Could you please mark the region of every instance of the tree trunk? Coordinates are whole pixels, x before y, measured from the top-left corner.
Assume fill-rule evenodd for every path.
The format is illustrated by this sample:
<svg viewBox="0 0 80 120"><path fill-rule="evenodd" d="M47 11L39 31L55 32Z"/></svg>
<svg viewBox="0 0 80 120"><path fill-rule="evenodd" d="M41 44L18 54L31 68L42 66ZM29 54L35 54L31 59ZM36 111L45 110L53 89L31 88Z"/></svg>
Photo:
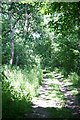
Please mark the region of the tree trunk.
<svg viewBox="0 0 80 120"><path fill-rule="evenodd" d="M14 33L15 27L13 30L12 19L12 14L10 12L10 34L11 46L11 52L10 65L14 64L13 63L14 55Z"/></svg>
<svg viewBox="0 0 80 120"><path fill-rule="evenodd" d="M25 19L24 32L27 33L28 33L29 21L29 15L27 9L28 11L28 5L26 3L25 10Z"/></svg>
<svg viewBox="0 0 80 120"><path fill-rule="evenodd" d="M26 3L25 10L25 19L24 28L24 32L25 40L24 44L25 44L27 39L29 35L29 18L28 7L29 7Z"/></svg>
<svg viewBox="0 0 80 120"><path fill-rule="evenodd" d="M26 11L25 15L26 21L25 19L25 24L24 29L25 33L28 33L28 14L26 8L25 9L25 13Z"/></svg>

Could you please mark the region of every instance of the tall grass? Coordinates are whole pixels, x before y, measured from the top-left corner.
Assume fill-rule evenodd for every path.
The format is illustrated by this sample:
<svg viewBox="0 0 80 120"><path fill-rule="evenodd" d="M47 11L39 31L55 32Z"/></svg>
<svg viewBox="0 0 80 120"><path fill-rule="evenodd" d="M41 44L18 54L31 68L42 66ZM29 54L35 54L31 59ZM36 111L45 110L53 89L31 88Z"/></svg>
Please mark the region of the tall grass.
<svg viewBox="0 0 80 120"><path fill-rule="evenodd" d="M37 89L39 86L41 82L42 78L42 71L40 67L41 66L36 66L32 69L30 70L32 71L28 71L26 67L24 70L23 70L18 67L17 68L13 67L12 68L6 65L4 66L3 67L3 72L4 74L2 75L3 81L3 95L2 93L3 99L3 116L8 117L13 118L13 116L18 117L23 115L24 113L32 111L31 110L31 99L38 94Z"/></svg>

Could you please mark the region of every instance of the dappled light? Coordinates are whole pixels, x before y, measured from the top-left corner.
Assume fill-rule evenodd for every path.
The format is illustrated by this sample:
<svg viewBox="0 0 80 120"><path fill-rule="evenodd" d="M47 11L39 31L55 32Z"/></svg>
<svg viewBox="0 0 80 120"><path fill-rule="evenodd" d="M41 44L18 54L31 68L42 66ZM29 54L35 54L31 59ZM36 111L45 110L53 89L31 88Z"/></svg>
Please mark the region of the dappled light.
<svg viewBox="0 0 80 120"><path fill-rule="evenodd" d="M25 120L28 118L59 118L67 120L69 118L80 118L80 42L78 32L79 34L79 20L80 8L77 2L72 3L68 2L48 2L50 1L35 2L32 0L29 1L25 0L21 0L18 2L1 2L1 10L0 15L2 19L1 23L2 27L2 35L0 36L2 43L2 66L0 70L0 78L2 81L3 88L2 89L2 119L8 119Z"/></svg>
<svg viewBox="0 0 80 120"><path fill-rule="evenodd" d="M53 77L49 76L47 78L47 75L51 75L48 73L44 74L45 78L43 77L44 78L42 82L42 86L39 89L39 95L38 97L34 97L34 99L32 99L33 106L32 107L33 109L32 118L35 118L35 114L38 118L42 117L40 118L45 118L47 117L47 113L50 114L49 112L45 113L48 109L52 109L53 113L55 112L55 109L62 110L64 108L66 111L67 113L67 110L72 111L68 114L71 116L71 115L75 115L78 113L74 110L78 109L77 105L74 102L75 98L72 96L74 93L75 92L76 95L77 93L77 92L76 88L73 93L72 90L68 92L67 88L69 84L67 85L66 86L66 90L65 88L65 84L64 80L63 82L59 80L59 82L57 77L58 75L61 76L61 74L53 72L54 74L51 73L51 74ZM50 77L54 79L52 79L48 78Z"/></svg>

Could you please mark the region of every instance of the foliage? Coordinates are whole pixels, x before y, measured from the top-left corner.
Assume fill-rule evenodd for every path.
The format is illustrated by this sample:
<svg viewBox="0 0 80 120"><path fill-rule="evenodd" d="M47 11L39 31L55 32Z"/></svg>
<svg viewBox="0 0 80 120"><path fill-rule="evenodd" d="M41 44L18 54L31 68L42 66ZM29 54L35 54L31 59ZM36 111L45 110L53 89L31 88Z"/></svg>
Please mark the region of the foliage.
<svg viewBox="0 0 80 120"><path fill-rule="evenodd" d="M4 70L4 74L5 76L3 76L4 80L3 81L3 115L5 115L5 117L9 117L8 118L13 116L13 115L17 117L19 117L20 113L23 114L27 112L31 111L31 107L30 109L31 104L30 102L32 98L38 94L37 92L37 88L38 88L41 82L42 78L42 73L40 68L38 67L33 68L30 72L25 68L26 69L22 70L18 67L16 68L14 67L12 68L5 65L4 67L3 65ZM5 77L6 75L8 77ZM26 108L29 107L28 109Z"/></svg>
<svg viewBox="0 0 80 120"><path fill-rule="evenodd" d="M42 69L44 69L49 72L53 71L60 72L65 78L64 80L65 84L72 82L72 88L80 86L80 47L79 30L80 26L79 23L80 9L77 2L72 3L68 2L51 2L51 4L48 0L41 2L34 2L31 0L30 1L24 0L26 1L22 0L19 2L7 2L9 3L2 2L0 6L1 8L0 14L2 19L1 23L2 25L2 38L1 36L2 44L2 64L3 68L1 68L0 72L0 76L3 83L3 110L4 116L8 116L8 114L11 118L13 114L15 117L17 113L22 111L17 111L20 110L24 111L26 110L25 106L32 106L28 103L30 103L33 97L38 95L38 91L37 90L39 86L41 83L43 74L42 73ZM53 85L54 88L58 89L57 86ZM9 109L9 113L7 112ZM11 113L10 111L11 108ZM28 113L28 108L27 111Z"/></svg>
<svg viewBox="0 0 80 120"><path fill-rule="evenodd" d="M71 72L76 72L79 74L80 69L79 68L80 64L79 60L80 56L79 42L78 35L79 29L78 20L78 16L79 12L77 3L48 3L48 1L41 3L38 2L34 3L24 2L24 5L22 2L18 3L9 3L7 4L3 3L1 7L2 9L2 33L3 39L2 37L3 47L3 64L9 63L9 61L11 57L11 51L12 47L10 41L11 37L10 34L10 25L11 27L10 19L10 15L12 11L12 28L14 33L13 37L14 41L14 56L13 65L17 64L19 66L24 67L26 63L29 68L37 64L35 60L37 56L41 59L41 64L43 68L46 67L51 67L51 65L53 70L55 66L58 67L62 67L67 73L68 74Z"/></svg>
<svg viewBox="0 0 80 120"><path fill-rule="evenodd" d="M72 72L69 76L68 74L68 79L70 79L70 80L74 85L78 85L79 77L75 72L73 74Z"/></svg>

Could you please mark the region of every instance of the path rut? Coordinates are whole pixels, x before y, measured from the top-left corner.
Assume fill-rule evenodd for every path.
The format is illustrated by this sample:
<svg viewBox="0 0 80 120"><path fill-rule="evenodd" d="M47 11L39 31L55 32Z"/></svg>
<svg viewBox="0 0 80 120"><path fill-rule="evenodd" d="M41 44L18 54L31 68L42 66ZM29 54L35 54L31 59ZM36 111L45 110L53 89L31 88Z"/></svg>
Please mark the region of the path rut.
<svg viewBox="0 0 80 120"><path fill-rule="evenodd" d="M47 77L48 73L44 74L44 75L43 79L42 84L38 90L39 92L39 96L34 98L33 100L32 98L32 102L33 106L32 105L33 112L27 115L26 113L26 117L29 118L50 118L50 114L47 108L55 108L59 106L61 104L60 101L57 101L54 99L55 100L51 99L47 98L47 97L46 93L49 92L50 92L50 95L53 90L53 86L52 88L50 85L55 84L59 85L60 90L64 95L66 99L67 100L65 106L64 104L65 109L66 107L72 110L72 114L75 115L77 115L78 118L80 115L80 111L79 107L77 103L75 103L75 100L73 96L69 93L68 86L64 84L66 83L63 82L63 76L62 76L59 74L55 72L52 72L52 78L53 76L55 80L54 81L49 77Z"/></svg>

